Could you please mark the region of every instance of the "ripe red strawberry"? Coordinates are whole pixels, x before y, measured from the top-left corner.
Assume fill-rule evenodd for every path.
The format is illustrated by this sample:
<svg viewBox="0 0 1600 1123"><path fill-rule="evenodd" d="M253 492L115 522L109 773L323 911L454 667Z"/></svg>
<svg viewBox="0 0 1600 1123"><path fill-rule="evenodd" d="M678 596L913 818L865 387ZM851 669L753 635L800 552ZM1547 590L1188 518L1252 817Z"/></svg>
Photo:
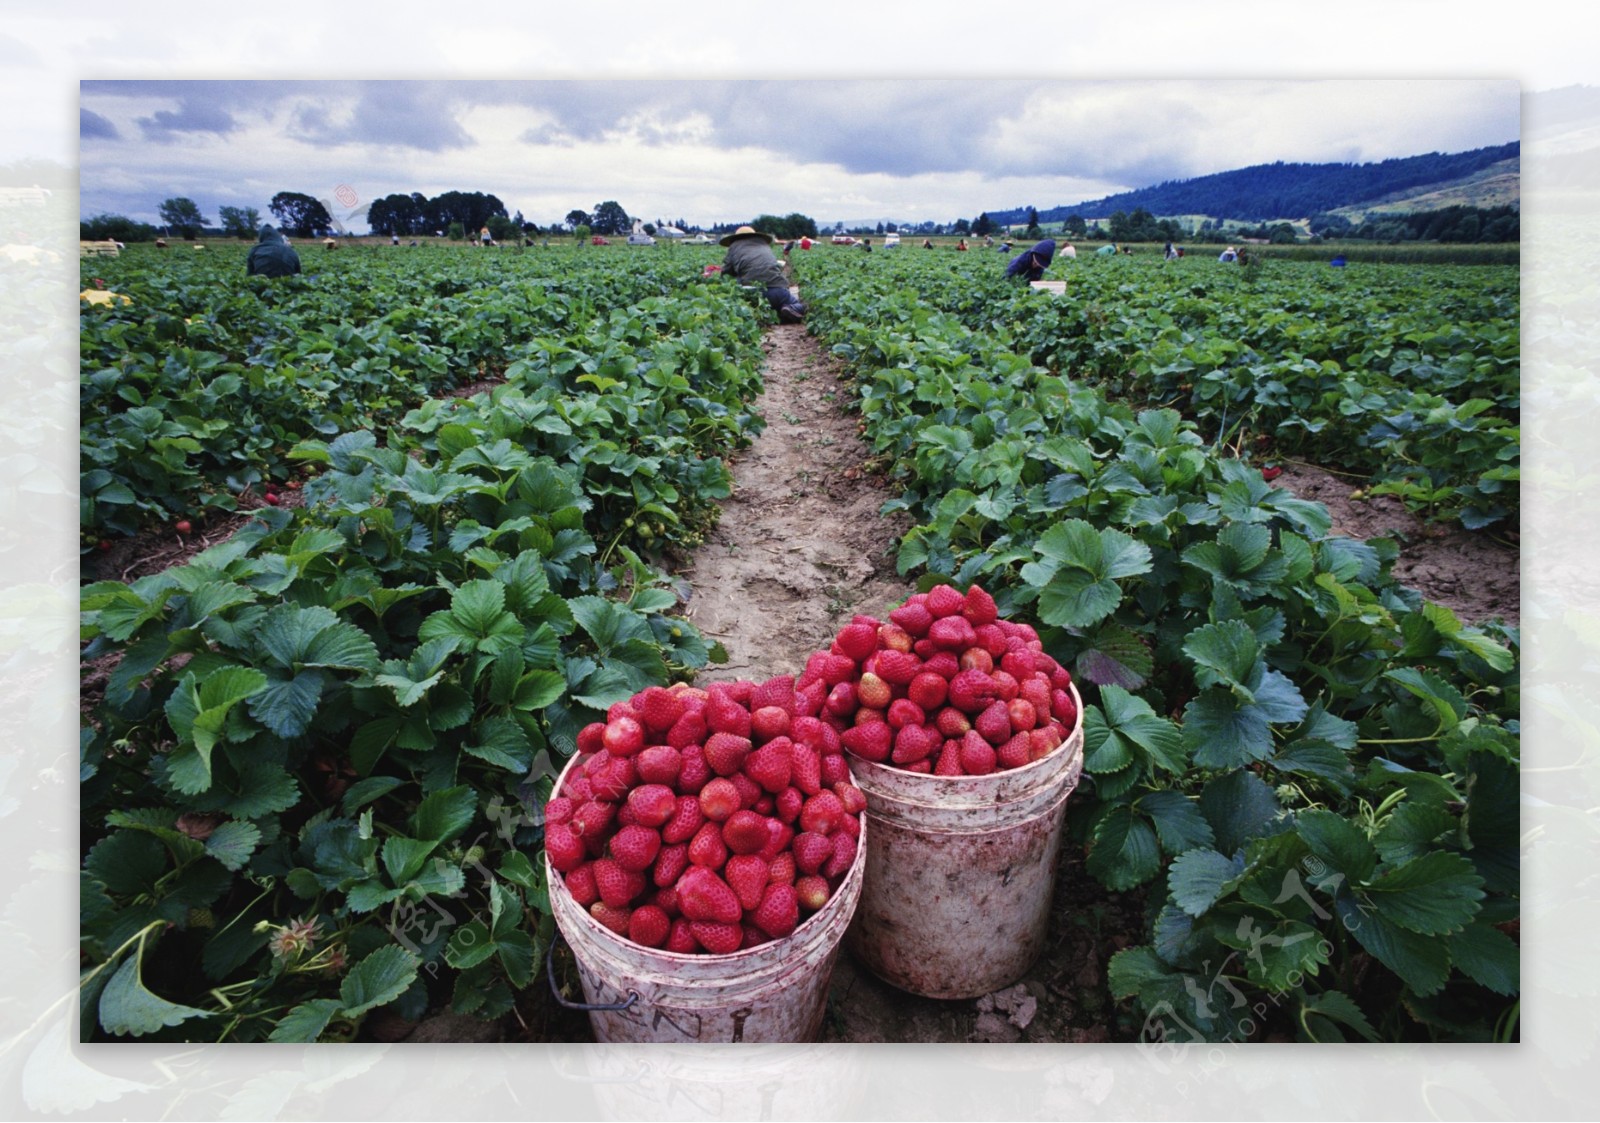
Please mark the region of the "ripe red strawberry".
<svg viewBox="0 0 1600 1123"><path fill-rule="evenodd" d="M627 936L631 912L627 907L613 906L602 900L593 903L589 908L590 915L603 926L620 936Z"/></svg>
<svg viewBox="0 0 1600 1123"><path fill-rule="evenodd" d="M630 940L647 947L659 947L665 944L671 929L671 922L664 910L655 905L647 904L634 909L629 919L627 933Z"/></svg>
<svg viewBox="0 0 1600 1123"><path fill-rule="evenodd" d="M824 721L815 717L797 717L792 725L790 737L797 744L809 746L821 754L840 752L839 734Z"/></svg>
<svg viewBox="0 0 1600 1123"><path fill-rule="evenodd" d="M995 700L979 713L974 722L974 727L991 745L999 746L1011 737L1012 731L1005 703Z"/></svg>
<svg viewBox="0 0 1600 1123"><path fill-rule="evenodd" d="M700 792L698 798L700 811L706 818L720 824L743 806L738 787L730 780L720 776L708 782Z"/></svg>
<svg viewBox="0 0 1600 1123"><path fill-rule="evenodd" d="M963 599L962 614L976 627L993 623L998 619L998 609L993 597L974 583L967 591Z"/></svg>
<svg viewBox="0 0 1600 1123"><path fill-rule="evenodd" d="M706 820L700 808L698 797L693 796L677 796L673 816L662 828L662 840L669 845L688 841Z"/></svg>
<svg viewBox="0 0 1600 1123"><path fill-rule="evenodd" d="M690 864L688 843L677 843L661 847L654 864L651 880L659 888L665 888L675 885Z"/></svg>
<svg viewBox="0 0 1600 1123"><path fill-rule="evenodd" d="M601 764L590 776L590 782L596 797L611 802L617 802L624 798L637 782L637 772L631 758L612 757L608 754L598 754L594 759Z"/></svg>
<svg viewBox="0 0 1600 1123"><path fill-rule="evenodd" d="M975 641L974 646L982 648L991 656L991 660L1000 659L1010 650L1010 640L1004 630L995 624L981 625L974 629Z"/></svg>
<svg viewBox="0 0 1600 1123"><path fill-rule="evenodd" d="M553 798L546 803L544 811L546 825L569 823L576 808L574 801L568 797L561 796Z"/></svg>
<svg viewBox="0 0 1600 1123"><path fill-rule="evenodd" d="M779 821L786 823L796 822L806 794L799 787L791 786L780 793L775 801L774 812Z"/></svg>
<svg viewBox="0 0 1600 1123"><path fill-rule="evenodd" d="M702 745L692 744L681 748L682 765L677 782L677 789L682 794L697 794L706 786L712 775L710 768L704 758Z"/></svg>
<svg viewBox="0 0 1600 1123"><path fill-rule="evenodd" d="M845 814L838 820L838 831L858 838L860 833L860 817L852 814ZM906 766L908 771L913 771L926 773L931 772L932 764L932 759L925 759L912 765Z"/></svg>
<svg viewBox="0 0 1600 1123"><path fill-rule="evenodd" d="M728 924L737 924L743 912L734 891L716 873L696 865L684 873L677 886L681 911L692 921L711 921Z"/></svg>
<svg viewBox="0 0 1600 1123"><path fill-rule="evenodd" d="M1017 697L1020 689L1020 684L1016 678L1003 670L996 670L990 675L995 686L996 698L1008 703Z"/></svg>
<svg viewBox="0 0 1600 1123"><path fill-rule="evenodd" d="M781 884L768 884L751 918L755 926L774 938L782 938L792 933L799 923L799 907L798 898L793 887Z"/></svg>
<svg viewBox="0 0 1600 1123"><path fill-rule="evenodd" d="M934 671L924 670L916 675L908 685L907 699L925 712L934 712L944 704L948 690L948 680Z"/></svg>
<svg viewBox="0 0 1600 1123"><path fill-rule="evenodd" d="M822 789L821 776L821 758L814 748L803 744L792 744L790 751L790 783L806 795L813 795Z"/></svg>
<svg viewBox="0 0 1600 1123"><path fill-rule="evenodd" d="M1006 711L1011 727L1015 731L1025 731L1033 729L1037 723L1037 715L1032 703L1021 697L1015 697L1006 703Z"/></svg>
<svg viewBox="0 0 1600 1123"><path fill-rule="evenodd" d="M855 859L857 852L857 843L855 837L846 832L840 831L833 836L831 852L821 871L824 876L830 878L840 877L849 870Z"/></svg>
<svg viewBox="0 0 1600 1123"><path fill-rule="evenodd" d="M1029 762L1042 758L1058 747L1062 740L1057 723L1052 721L1029 732Z"/></svg>
<svg viewBox="0 0 1600 1123"><path fill-rule="evenodd" d="M960 741L956 739L949 739L944 742L936 761L933 774L943 776L962 775L960 759Z"/></svg>
<svg viewBox="0 0 1600 1123"><path fill-rule="evenodd" d="M776 707L793 716L795 680L793 675L779 675L769 679L755 687L751 695L749 707L753 715L758 710L770 707Z"/></svg>
<svg viewBox="0 0 1600 1123"><path fill-rule="evenodd" d="M1078 718L1078 709L1069 691L1062 689L1053 691L1051 713L1054 718L1062 723L1064 727L1070 730L1075 726Z"/></svg>
<svg viewBox="0 0 1600 1123"><path fill-rule="evenodd" d="M828 654L820 665L822 680L826 686L831 687L854 677L858 669L855 661L846 656Z"/></svg>
<svg viewBox="0 0 1600 1123"><path fill-rule="evenodd" d="M770 869L768 862L756 854L736 854L728 859L722 875L739 900L741 907L746 910L754 909L759 905L769 881Z"/></svg>
<svg viewBox="0 0 1600 1123"><path fill-rule="evenodd" d="M751 923L742 923L742 935L741 950L757 947L763 944L772 942L772 938Z"/></svg>
<svg viewBox="0 0 1600 1123"><path fill-rule="evenodd" d="M689 928L697 944L709 954L728 954L741 950L745 935L742 926L737 923L724 923L690 920Z"/></svg>
<svg viewBox="0 0 1600 1123"><path fill-rule="evenodd" d="M906 686L922 670L922 661L914 655L889 649L878 652L874 658L874 673L885 682L893 686ZM869 704L865 695L860 693L860 688L858 683L858 693L862 698L864 704Z"/></svg>
<svg viewBox="0 0 1600 1123"><path fill-rule="evenodd" d="M741 809L753 809L766 793L756 782L740 771L729 778L739 795Z"/></svg>
<svg viewBox="0 0 1600 1123"><path fill-rule="evenodd" d="M978 642L973 626L961 616L948 616L935 621L929 630L928 638L937 649L958 652L966 650Z"/></svg>
<svg viewBox="0 0 1600 1123"><path fill-rule="evenodd" d="M584 842L597 842L603 839L611 827L615 817L616 804L604 801L590 800L580 805L574 813L570 826Z"/></svg>
<svg viewBox="0 0 1600 1123"><path fill-rule="evenodd" d="M894 764L904 766L925 759L939 748L942 740L935 731L931 731L920 725L907 725L896 732L891 759Z"/></svg>
<svg viewBox="0 0 1600 1123"><path fill-rule="evenodd" d="M700 945L692 933L692 923L685 918L680 917L673 920L671 929L664 950L681 954L693 954L701 950Z"/></svg>
<svg viewBox="0 0 1600 1123"><path fill-rule="evenodd" d="M878 644L879 650L894 650L902 652L911 652L915 637L911 636L905 629L891 621L880 626L878 630Z"/></svg>
<svg viewBox="0 0 1600 1123"><path fill-rule="evenodd" d="M953 707L945 707L938 712L935 718L935 725L941 735L947 738L954 738L958 739L971 728L971 723L965 714Z"/></svg>
<svg viewBox="0 0 1600 1123"><path fill-rule="evenodd" d="M643 748L645 743L643 725L635 718L620 714L618 717L607 722L602 738L605 749L613 755L620 757L632 756Z"/></svg>
<svg viewBox="0 0 1600 1123"><path fill-rule="evenodd" d="M678 749L665 745L654 745L646 748L633 759L639 780L644 784L675 785L682 767L682 755Z"/></svg>
<svg viewBox="0 0 1600 1123"><path fill-rule="evenodd" d="M718 776L730 777L741 770L752 747L750 738L726 732L716 732L709 737L704 747L705 761Z"/></svg>
<svg viewBox="0 0 1600 1123"><path fill-rule="evenodd" d="M802 831L810 831L823 834L829 834L838 828L838 822L845 814L843 804L837 795L830 791L825 791L808 799L802 808L799 823Z"/></svg>
<svg viewBox="0 0 1600 1123"><path fill-rule="evenodd" d="M585 862L563 876L563 880L575 903L586 909L600 898L595 883L592 864Z"/></svg>
<svg viewBox="0 0 1600 1123"><path fill-rule="evenodd" d="M958 673L950 682L948 700L950 705L967 714L976 714L983 710L994 697L994 687L991 677L985 672L974 669L966 669Z"/></svg>
<svg viewBox="0 0 1600 1123"><path fill-rule="evenodd" d="M786 851L775 856L769 864L769 882L776 884L793 884L797 876L797 868L792 851Z"/></svg>
<svg viewBox="0 0 1600 1123"><path fill-rule="evenodd" d="M644 727L650 734L659 735L668 731L684 714L684 705L680 695L662 687L652 686L646 688L636 699L635 704L640 713Z"/></svg>
<svg viewBox="0 0 1600 1123"><path fill-rule="evenodd" d="M656 830L640 825L630 825L621 827L610 839L608 845L609 854L624 870L641 871L650 868L661 848L661 837Z"/></svg>
<svg viewBox="0 0 1600 1123"><path fill-rule="evenodd" d="M968 599L958 590L947 584L939 584L930 589L927 594L927 606L935 618L947 618L963 612Z"/></svg>
<svg viewBox="0 0 1600 1123"><path fill-rule="evenodd" d="M934 619L933 614L925 603L908 602L889 613L889 620L914 639L926 635Z"/></svg>
<svg viewBox="0 0 1600 1123"><path fill-rule="evenodd" d="M841 741L845 748L865 760L879 762L889 759L893 741L893 731L884 721L853 727L842 734ZM824 766L829 759L839 759L826 756L823 760Z"/></svg>
<svg viewBox="0 0 1600 1123"><path fill-rule="evenodd" d="M713 688L708 695L704 715L708 728L715 733L725 733L747 739L751 732L751 720L749 710L733 700L725 690L713 689L724 684L713 684Z"/></svg>
<svg viewBox="0 0 1600 1123"><path fill-rule="evenodd" d="M780 854L788 851L795 836L795 828L771 817L766 817L765 821L768 833L768 842L758 853L762 858L770 863Z"/></svg>
<svg viewBox="0 0 1600 1123"><path fill-rule="evenodd" d="M755 854L766 846L768 838L767 818L751 810L740 810L733 813L721 827L723 841L733 854Z"/></svg>
<svg viewBox="0 0 1600 1123"><path fill-rule="evenodd" d="M615 908L626 907L631 903L638 890L642 888L642 876L637 882L623 866L610 858L601 858L592 863L595 883L601 901Z"/></svg>
<svg viewBox="0 0 1600 1123"><path fill-rule="evenodd" d="M885 710L894 698L890 684L876 673L869 671L863 674L855 686L855 693L860 706L878 710Z"/></svg>
<svg viewBox="0 0 1600 1123"><path fill-rule="evenodd" d="M698 829L688 844L687 853L690 862L693 866L716 870L722 868L728 857L728 850L723 838L720 824L709 820Z"/></svg>
<svg viewBox="0 0 1600 1123"><path fill-rule="evenodd" d="M886 713L886 719L891 728L899 730L909 725L922 725L927 718L921 707L907 698L898 698L891 702Z"/></svg>
<svg viewBox="0 0 1600 1123"><path fill-rule="evenodd" d="M659 828L672 819L676 812L678 798L670 787L657 783L648 783L634 788L628 793L626 805L632 812L636 823L644 827Z"/></svg>
<svg viewBox="0 0 1600 1123"><path fill-rule="evenodd" d="M793 753L796 747L787 737L779 737L751 753L745 764L745 774L760 785L768 792L775 794L779 793L789 786L793 769Z"/></svg>
<svg viewBox="0 0 1600 1123"><path fill-rule="evenodd" d="M824 787L829 787L841 781L849 778L849 772L844 756L840 754L823 755L821 765L821 779Z"/></svg>
<svg viewBox="0 0 1600 1123"><path fill-rule="evenodd" d="M997 766L1002 769L1018 768L1030 762L1031 756L1031 738L1027 732L1018 732L997 748Z"/></svg>
<svg viewBox="0 0 1600 1123"><path fill-rule="evenodd" d="M785 736L789 731L790 712L779 705L763 705L762 709L754 710L750 715L750 735L758 745L777 737Z"/></svg>
<svg viewBox="0 0 1600 1123"><path fill-rule="evenodd" d="M831 890L826 879L819 875L813 874L798 878L795 884L796 897L800 907L811 912L819 910L826 905L831 896Z"/></svg>
<svg viewBox="0 0 1600 1123"><path fill-rule="evenodd" d="M664 911L669 918L675 919L681 915L676 887L675 885L657 889L649 901Z"/></svg>
<svg viewBox="0 0 1600 1123"><path fill-rule="evenodd" d="M579 806L593 798L593 789L587 777L582 775L578 775L569 779L563 790L563 794L572 800L575 806Z"/></svg>
<svg viewBox="0 0 1600 1123"><path fill-rule="evenodd" d="M682 750L688 746L702 744L709 730L703 710L686 712L670 727L665 736L666 745Z"/></svg>
<svg viewBox="0 0 1600 1123"><path fill-rule="evenodd" d="M864 623L853 623L840 630L835 641L841 653L858 664L862 662L877 649L877 626Z"/></svg>
<svg viewBox="0 0 1600 1123"><path fill-rule="evenodd" d="M996 770L997 756L994 748L977 730L968 732L963 738L960 751L960 759L963 772L968 775L988 775Z"/></svg>
<svg viewBox="0 0 1600 1123"><path fill-rule="evenodd" d="M828 693L828 686L820 679L802 688L797 687L795 705L795 718L813 716L821 711Z"/></svg>
<svg viewBox="0 0 1600 1123"><path fill-rule="evenodd" d="M1059 666L1050 674L1051 686L1055 689L1066 690L1072 685L1072 677L1067 668Z"/></svg>
<svg viewBox="0 0 1600 1123"><path fill-rule="evenodd" d="M911 651L925 665L926 661L943 649L930 637L923 637L915 642Z"/></svg>
<svg viewBox="0 0 1600 1123"><path fill-rule="evenodd" d="M604 749L603 736L606 726L604 722L592 722L581 728L577 736L577 748L580 753L593 753Z"/></svg>
<svg viewBox="0 0 1600 1123"><path fill-rule="evenodd" d="M863 791L853 783L847 780L834 784L831 789L839 798L846 813L850 815L859 815L868 808L868 800Z"/></svg>
<svg viewBox="0 0 1600 1123"><path fill-rule="evenodd" d="M841 682L832 687L826 697L824 704L826 711L842 718L848 718L855 712L858 706L857 688L853 683Z"/></svg>
<svg viewBox="0 0 1600 1123"><path fill-rule="evenodd" d="M958 661L962 670L978 670L987 675L994 670L994 660L990 652L981 647L973 646L961 652Z"/></svg>
<svg viewBox="0 0 1600 1123"><path fill-rule="evenodd" d="M999 665L1000 669L1020 681L1032 675L1033 671L1033 654L1024 649L1015 651L1007 650L1001 658Z"/></svg>
<svg viewBox="0 0 1600 1123"><path fill-rule="evenodd" d="M800 874L813 874L819 872L832 853L833 843L829 837L817 832L805 831L795 836L791 845L790 852L793 856L796 867Z"/></svg>
<svg viewBox="0 0 1600 1123"><path fill-rule="evenodd" d="M1051 713L1052 691L1048 679L1044 674L1036 673L1022 680L1019 689L1019 697L1028 701L1033 706L1037 719Z"/></svg>

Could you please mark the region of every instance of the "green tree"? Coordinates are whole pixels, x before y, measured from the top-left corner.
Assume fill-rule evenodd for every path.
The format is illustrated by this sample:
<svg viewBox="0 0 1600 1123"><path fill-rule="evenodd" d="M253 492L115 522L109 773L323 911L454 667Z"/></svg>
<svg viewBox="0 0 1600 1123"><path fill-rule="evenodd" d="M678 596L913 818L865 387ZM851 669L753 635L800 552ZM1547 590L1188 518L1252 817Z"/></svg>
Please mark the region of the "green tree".
<svg viewBox="0 0 1600 1123"><path fill-rule="evenodd" d="M604 235L621 235L630 232L632 220L620 204L612 199L598 204L589 222L594 231Z"/></svg>
<svg viewBox="0 0 1600 1123"><path fill-rule="evenodd" d="M451 221L446 228L446 234L449 239L458 241L465 239L465 228L462 222L458 221Z"/></svg>
<svg viewBox="0 0 1600 1123"><path fill-rule="evenodd" d="M195 238L207 222L195 201L185 197L168 198L160 204L158 211L163 223L176 235L186 238Z"/></svg>
<svg viewBox="0 0 1600 1123"><path fill-rule="evenodd" d="M574 225L573 232L576 241L580 244L587 243L593 234L593 228L586 223L579 223Z"/></svg>
<svg viewBox="0 0 1600 1123"><path fill-rule="evenodd" d="M971 231L974 235L982 237L992 234L995 225L987 212L982 212L971 226Z"/></svg>
<svg viewBox="0 0 1600 1123"><path fill-rule="evenodd" d="M565 216L565 223L575 229L581 225L589 225L591 220L589 213L580 209L574 209Z"/></svg>
<svg viewBox="0 0 1600 1123"><path fill-rule="evenodd" d="M118 214L100 214L80 223L80 239L96 241L115 240L123 243L152 241L158 235L154 226Z"/></svg>
<svg viewBox="0 0 1600 1123"><path fill-rule="evenodd" d="M1064 228L1066 233L1075 237L1083 237L1087 232L1087 222L1081 214L1071 214L1065 221Z"/></svg>
<svg viewBox="0 0 1600 1123"><path fill-rule="evenodd" d="M224 233L230 236L242 238L254 238L261 224L261 216L259 211L252 207L244 207L220 206L219 211L219 223Z"/></svg>
<svg viewBox="0 0 1600 1123"><path fill-rule="evenodd" d="M280 227L287 232L299 237L308 238L331 229L333 225L332 218L318 200L303 193L283 191L275 195L269 203L269 208L277 219Z"/></svg>
<svg viewBox="0 0 1600 1123"><path fill-rule="evenodd" d="M523 232L522 226L513 219L506 218L502 215L490 216L487 222L491 237L497 241L505 242L519 239Z"/></svg>

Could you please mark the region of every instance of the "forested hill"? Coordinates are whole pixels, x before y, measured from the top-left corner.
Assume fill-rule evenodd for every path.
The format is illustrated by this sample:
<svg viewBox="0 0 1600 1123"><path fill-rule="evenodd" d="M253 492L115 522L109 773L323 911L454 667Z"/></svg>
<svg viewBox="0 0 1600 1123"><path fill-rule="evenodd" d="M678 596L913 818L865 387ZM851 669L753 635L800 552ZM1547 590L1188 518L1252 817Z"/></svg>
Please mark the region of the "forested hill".
<svg viewBox="0 0 1600 1123"><path fill-rule="evenodd" d="M1399 194L1470 177L1498 163L1519 158L1520 141L1453 154L1434 153L1365 164L1310 164L1274 162L1182 181L1170 181L1096 200L1038 210L1040 222L1059 222L1075 214L1091 220L1141 208L1155 215L1207 215L1219 219L1254 221L1297 218L1375 202ZM990 217L998 223L1017 224L1027 221L1027 207L990 212Z"/></svg>

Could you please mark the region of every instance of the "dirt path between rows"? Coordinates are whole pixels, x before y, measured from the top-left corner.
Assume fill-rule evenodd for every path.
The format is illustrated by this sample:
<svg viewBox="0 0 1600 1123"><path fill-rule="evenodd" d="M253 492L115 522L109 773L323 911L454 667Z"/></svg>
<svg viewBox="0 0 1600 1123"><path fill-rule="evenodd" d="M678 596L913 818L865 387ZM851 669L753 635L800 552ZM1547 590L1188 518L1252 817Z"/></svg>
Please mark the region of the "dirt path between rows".
<svg viewBox="0 0 1600 1123"><path fill-rule="evenodd" d="M723 504L720 520L683 573L693 591L685 614L703 633L725 645L731 659L702 676L705 680L740 678L758 681L780 674L799 674L812 652L826 649L837 632L856 612L882 616L916 590L896 573L893 550L912 523L907 516L883 517L878 511L895 494L886 479L864 466L871 453L859 436L857 416L848 409L849 387L841 383L839 365L801 325L774 327L765 334L765 390L758 407L768 423L764 433L733 462L734 495Z"/></svg>

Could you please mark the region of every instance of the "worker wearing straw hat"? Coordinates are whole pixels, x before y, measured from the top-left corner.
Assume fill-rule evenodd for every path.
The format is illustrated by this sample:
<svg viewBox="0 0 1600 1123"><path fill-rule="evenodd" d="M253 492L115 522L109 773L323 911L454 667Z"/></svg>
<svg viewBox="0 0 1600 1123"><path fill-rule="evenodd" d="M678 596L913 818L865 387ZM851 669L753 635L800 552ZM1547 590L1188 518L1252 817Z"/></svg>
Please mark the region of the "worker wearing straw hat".
<svg viewBox="0 0 1600 1123"><path fill-rule="evenodd" d="M719 244L729 249L722 267L724 274L732 276L739 284L760 286L782 323L801 323L807 310L790 289L783 265L772 251L773 236L756 230L752 226L744 225L719 240Z"/></svg>

